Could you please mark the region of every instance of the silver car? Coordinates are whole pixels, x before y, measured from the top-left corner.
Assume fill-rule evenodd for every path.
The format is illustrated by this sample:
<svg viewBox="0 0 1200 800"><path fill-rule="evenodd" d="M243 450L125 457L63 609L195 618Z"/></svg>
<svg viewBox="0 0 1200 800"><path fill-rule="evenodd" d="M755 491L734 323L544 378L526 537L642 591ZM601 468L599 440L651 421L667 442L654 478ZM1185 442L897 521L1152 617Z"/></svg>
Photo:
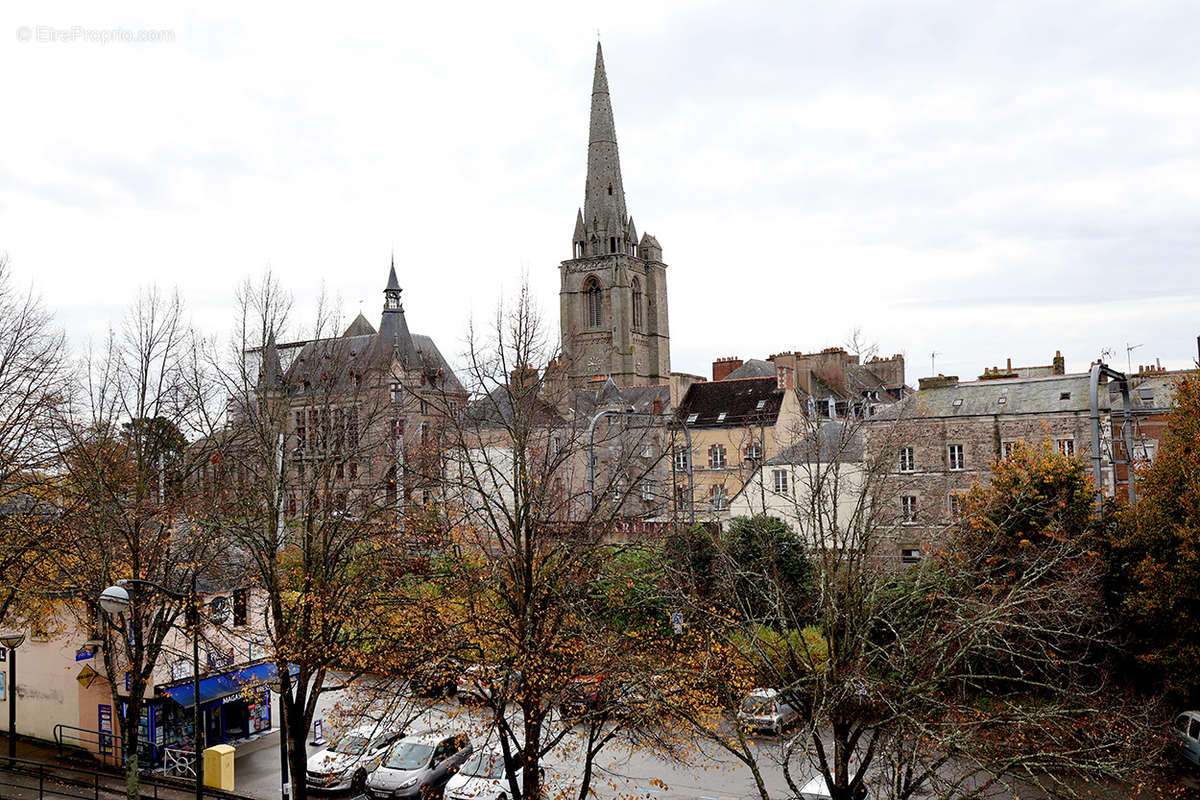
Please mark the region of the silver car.
<svg viewBox="0 0 1200 800"><path fill-rule="evenodd" d="M756 688L743 701L737 713L738 721L749 729L769 731L777 735L800 718L799 711L785 701L777 689L770 688Z"/></svg>
<svg viewBox="0 0 1200 800"><path fill-rule="evenodd" d="M365 787L366 796L375 800L408 800L412 798L429 798L440 794L445 785L472 753L474 748L467 735L429 731L402 739L392 747L378 768L367 777Z"/></svg>
<svg viewBox="0 0 1200 800"><path fill-rule="evenodd" d="M1188 761L1195 765L1200 766L1200 711L1185 711L1177 716L1172 725L1174 735L1180 748L1180 755Z"/></svg>

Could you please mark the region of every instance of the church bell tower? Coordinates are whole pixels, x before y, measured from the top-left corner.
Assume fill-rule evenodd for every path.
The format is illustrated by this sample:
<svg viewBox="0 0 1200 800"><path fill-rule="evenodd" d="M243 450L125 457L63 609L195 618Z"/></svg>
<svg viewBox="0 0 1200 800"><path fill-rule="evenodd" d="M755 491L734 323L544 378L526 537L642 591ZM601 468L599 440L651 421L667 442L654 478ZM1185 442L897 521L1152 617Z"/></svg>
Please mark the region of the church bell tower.
<svg viewBox="0 0 1200 800"><path fill-rule="evenodd" d="M627 213L612 108L601 48L598 42L591 101L590 128L584 202L575 219L572 258L561 262L560 314L563 354L571 384L579 388L609 376L619 386L643 386L668 384L670 371L666 268L658 241L648 233L639 238L632 218Z"/></svg>

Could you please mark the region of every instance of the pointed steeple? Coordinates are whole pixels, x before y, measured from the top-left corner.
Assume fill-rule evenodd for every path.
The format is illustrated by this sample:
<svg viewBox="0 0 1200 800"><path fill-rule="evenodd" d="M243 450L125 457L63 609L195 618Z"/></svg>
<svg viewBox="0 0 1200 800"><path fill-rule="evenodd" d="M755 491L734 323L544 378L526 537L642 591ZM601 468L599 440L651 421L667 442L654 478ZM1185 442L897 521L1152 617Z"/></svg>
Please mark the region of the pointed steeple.
<svg viewBox="0 0 1200 800"><path fill-rule="evenodd" d="M281 385L283 371L279 356L275 334L273 330L268 333L268 338L263 350L262 363L259 375L259 387L265 390L277 389Z"/></svg>
<svg viewBox="0 0 1200 800"><path fill-rule="evenodd" d="M601 45L597 43L590 118L587 178L585 188L585 200L582 215L589 232L603 237L611 229L623 230L626 224L627 215L611 101Z"/></svg>
<svg viewBox="0 0 1200 800"><path fill-rule="evenodd" d="M406 367L416 363L417 354L407 324L401 300L401 290L396 273L393 253L387 286L384 291L385 301L379 332L380 343L383 347L392 349Z"/></svg>

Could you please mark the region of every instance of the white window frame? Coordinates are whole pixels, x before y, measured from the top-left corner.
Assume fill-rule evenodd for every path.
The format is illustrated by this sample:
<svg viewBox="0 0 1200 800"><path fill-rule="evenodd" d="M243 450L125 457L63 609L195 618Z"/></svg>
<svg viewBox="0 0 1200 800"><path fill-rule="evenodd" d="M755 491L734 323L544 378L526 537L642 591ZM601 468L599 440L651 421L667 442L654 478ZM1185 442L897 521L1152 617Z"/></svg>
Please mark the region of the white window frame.
<svg viewBox="0 0 1200 800"><path fill-rule="evenodd" d="M789 477L786 469L773 469L772 474L773 490L776 494L785 495L789 492Z"/></svg>
<svg viewBox="0 0 1200 800"><path fill-rule="evenodd" d="M713 484L710 489L710 505L713 511L724 511L728 506L728 499L724 484Z"/></svg>
<svg viewBox="0 0 1200 800"><path fill-rule="evenodd" d="M1076 453L1075 446L1075 441L1074 437L1065 437L1063 438L1058 438L1056 442L1059 452L1063 455L1069 457L1074 457Z"/></svg>
<svg viewBox="0 0 1200 800"><path fill-rule="evenodd" d="M713 469L724 469L727 464L727 449L723 444L715 443L709 447L709 455L710 467Z"/></svg>
<svg viewBox="0 0 1200 800"><path fill-rule="evenodd" d="M963 471L965 468L965 446L960 443L947 444L947 463L950 471Z"/></svg>
<svg viewBox="0 0 1200 800"><path fill-rule="evenodd" d="M691 460L691 456L690 451L685 448L677 448L674 455L674 466L676 471L685 473L689 471L689 467Z"/></svg>
<svg viewBox="0 0 1200 800"><path fill-rule="evenodd" d="M953 520L957 520L961 518L962 514L962 496L952 491L947 497L947 510L949 517Z"/></svg>
<svg viewBox="0 0 1200 800"><path fill-rule="evenodd" d="M900 499L901 501L901 517L904 524L915 524L917 521L917 497L914 495L902 495Z"/></svg>
<svg viewBox="0 0 1200 800"><path fill-rule="evenodd" d="M915 564L920 562L922 558L922 554L920 548L902 548L901 553L901 561L905 564Z"/></svg>
<svg viewBox="0 0 1200 800"><path fill-rule="evenodd" d="M899 458L899 471L902 473L910 473L915 472L915 452L913 447L909 446L900 447Z"/></svg>

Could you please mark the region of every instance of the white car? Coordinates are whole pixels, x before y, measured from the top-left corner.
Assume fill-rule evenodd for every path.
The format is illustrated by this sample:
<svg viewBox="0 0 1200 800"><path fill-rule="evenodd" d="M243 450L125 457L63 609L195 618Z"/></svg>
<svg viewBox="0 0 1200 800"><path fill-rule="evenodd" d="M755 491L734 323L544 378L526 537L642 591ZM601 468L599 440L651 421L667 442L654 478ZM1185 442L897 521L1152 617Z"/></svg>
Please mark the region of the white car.
<svg viewBox="0 0 1200 800"><path fill-rule="evenodd" d="M831 795L826 782L823 776L818 775L807 782L801 790L800 795L800 800L831 800ZM864 792L862 795L862 800L870 800L869 795Z"/></svg>
<svg viewBox="0 0 1200 800"><path fill-rule="evenodd" d="M497 746L478 750L465 762L458 772L445 786L444 795L445 800L497 800L497 798L508 798L511 794L511 785L504 767L503 754ZM523 769L515 773L518 790L524 793Z"/></svg>
<svg viewBox="0 0 1200 800"><path fill-rule="evenodd" d="M798 720L800 716L799 711L783 700L778 690L771 688L758 688L751 691L743 701L737 713L738 722L754 730L767 730L779 735L787 727Z"/></svg>
<svg viewBox="0 0 1200 800"><path fill-rule="evenodd" d="M390 746L400 738L400 730L380 724L368 724L355 727L333 741L327 747L308 757L306 771L306 785L316 789L339 790L353 787L359 789L364 786L367 775L376 769Z"/></svg>
<svg viewBox="0 0 1200 800"><path fill-rule="evenodd" d="M1180 754L1187 760L1195 765L1200 766L1200 711L1185 711L1177 716L1172 725L1174 735L1180 748Z"/></svg>

